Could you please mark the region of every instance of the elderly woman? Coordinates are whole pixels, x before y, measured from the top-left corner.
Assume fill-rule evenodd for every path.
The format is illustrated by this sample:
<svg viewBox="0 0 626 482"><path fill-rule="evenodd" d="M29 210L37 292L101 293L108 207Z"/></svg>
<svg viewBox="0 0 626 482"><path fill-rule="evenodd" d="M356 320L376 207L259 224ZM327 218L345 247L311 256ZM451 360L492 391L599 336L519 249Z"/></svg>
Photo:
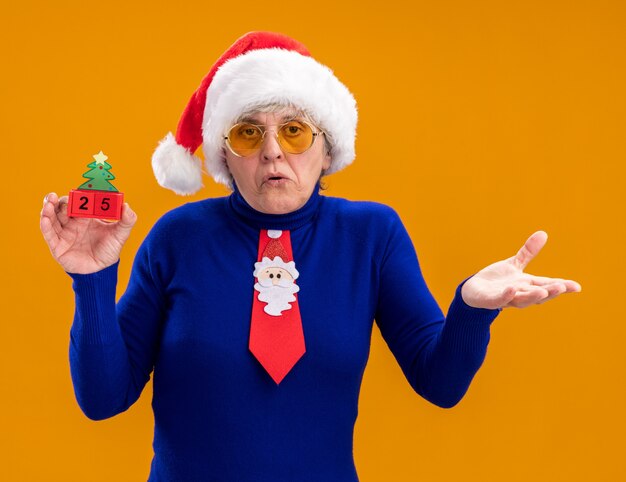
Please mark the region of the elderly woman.
<svg viewBox="0 0 626 482"><path fill-rule="evenodd" d="M72 277L77 303L70 344L71 371L78 403L89 419L106 419L126 410L136 401L153 371L155 431L150 481L357 481L352 448L360 384L367 361L374 319L415 392L435 404L450 408L461 399L485 356L490 325L502 308L543 302L565 292L581 290L575 281L530 276L522 271L547 240L544 232L535 233L515 256L489 266L460 284L445 318L425 284L412 243L398 216L388 207L375 203L350 201L319 195L321 176L340 170L353 160L357 113L353 96L328 69L312 59L303 45L282 35L260 32L244 35L218 60L192 97L180 121L176 136L168 135L154 153L153 166L159 183L184 195L201 187L201 164L192 154L202 143L209 174L233 189L231 196L186 204L166 214L153 228L137 253L127 290L116 306L115 289L120 251L137 217L127 204L119 223L67 218L66 199L47 195L40 226L55 258Z"/></svg>

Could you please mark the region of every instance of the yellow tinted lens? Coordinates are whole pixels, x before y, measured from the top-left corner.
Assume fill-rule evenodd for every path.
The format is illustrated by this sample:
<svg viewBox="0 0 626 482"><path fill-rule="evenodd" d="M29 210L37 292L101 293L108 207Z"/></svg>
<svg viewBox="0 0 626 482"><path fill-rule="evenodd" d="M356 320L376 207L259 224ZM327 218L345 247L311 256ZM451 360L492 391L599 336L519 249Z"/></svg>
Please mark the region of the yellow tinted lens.
<svg viewBox="0 0 626 482"><path fill-rule="evenodd" d="M246 156L251 154L258 150L262 141L263 135L259 127L251 124L247 124L237 124L231 128L228 135L228 139L231 149L237 154L241 156Z"/></svg>
<svg viewBox="0 0 626 482"><path fill-rule="evenodd" d="M287 152L297 154L305 151L313 144L313 132L311 128L308 124L294 120L283 125L278 132L278 140L282 148Z"/></svg>

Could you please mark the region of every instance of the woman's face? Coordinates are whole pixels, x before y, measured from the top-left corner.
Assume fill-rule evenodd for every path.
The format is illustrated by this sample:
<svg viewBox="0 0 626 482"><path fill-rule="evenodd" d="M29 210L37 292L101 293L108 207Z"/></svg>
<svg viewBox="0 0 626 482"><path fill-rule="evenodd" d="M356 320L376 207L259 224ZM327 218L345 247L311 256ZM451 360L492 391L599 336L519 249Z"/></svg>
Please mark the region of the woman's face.
<svg viewBox="0 0 626 482"><path fill-rule="evenodd" d="M291 154L282 151L276 137L276 126L294 118L293 112L289 110L276 113L257 113L245 119L246 122L266 126L267 131L260 149L256 153L243 157L238 157L225 147L226 163L242 196L251 207L260 212L271 214L284 214L297 210L307 202L315 188L322 171L328 169L331 161L330 156L325 151L325 142L321 135L316 137L312 146L302 154Z"/></svg>

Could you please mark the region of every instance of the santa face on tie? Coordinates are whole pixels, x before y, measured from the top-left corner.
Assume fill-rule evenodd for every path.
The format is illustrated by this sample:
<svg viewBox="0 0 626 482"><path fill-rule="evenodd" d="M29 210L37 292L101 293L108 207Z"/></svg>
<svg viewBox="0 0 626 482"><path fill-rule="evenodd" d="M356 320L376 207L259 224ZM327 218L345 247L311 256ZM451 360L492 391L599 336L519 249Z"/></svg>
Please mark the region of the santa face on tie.
<svg viewBox="0 0 626 482"><path fill-rule="evenodd" d="M284 310L292 309L291 303L297 300L294 295L299 291L299 287L294 282L298 278L299 274L295 267L295 263L292 261L285 263L281 256L275 256L272 260L268 257L263 257L262 261L255 263L255 269L253 275L258 279L254 286L255 290L259 292L258 299L266 304L263 311L272 316L280 316Z"/></svg>

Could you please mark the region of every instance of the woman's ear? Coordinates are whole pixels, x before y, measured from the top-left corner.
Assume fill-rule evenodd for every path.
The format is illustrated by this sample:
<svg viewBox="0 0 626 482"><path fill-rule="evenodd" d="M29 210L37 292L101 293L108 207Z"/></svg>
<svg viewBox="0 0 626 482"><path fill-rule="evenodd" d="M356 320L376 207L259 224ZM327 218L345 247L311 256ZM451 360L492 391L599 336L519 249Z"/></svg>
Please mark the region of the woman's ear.
<svg viewBox="0 0 626 482"><path fill-rule="evenodd" d="M322 164L322 168L323 172L327 171L329 168L332 162L332 158L330 152L331 151L327 151Z"/></svg>
<svg viewBox="0 0 626 482"><path fill-rule="evenodd" d="M223 164L229 171L230 174L230 171L228 167L226 151L226 147L222 147L221 156L221 160Z"/></svg>
<svg viewBox="0 0 626 482"><path fill-rule="evenodd" d="M230 180L227 187L231 189L232 190L234 190L234 178L232 174L228 165L226 153L226 149L222 147L222 156L221 161L227 170L230 177Z"/></svg>

